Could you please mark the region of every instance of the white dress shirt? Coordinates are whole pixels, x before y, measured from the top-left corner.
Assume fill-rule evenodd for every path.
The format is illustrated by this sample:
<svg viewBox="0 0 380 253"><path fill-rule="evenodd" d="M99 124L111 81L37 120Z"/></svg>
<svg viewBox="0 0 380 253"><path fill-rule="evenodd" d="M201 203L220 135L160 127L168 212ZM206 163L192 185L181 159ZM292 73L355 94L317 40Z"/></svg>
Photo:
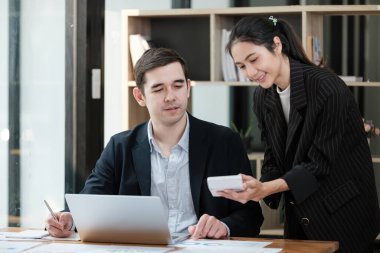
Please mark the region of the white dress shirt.
<svg viewBox="0 0 380 253"><path fill-rule="evenodd" d="M153 136L152 122L150 120L148 124L148 135L151 153L151 195L160 197L168 214L168 225L171 233L176 232L184 232L189 226L197 223L197 217L195 213L190 186L189 167L189 120L187 115L187 121L185 130L179 142L171 150L170 157L164 157Z"/></svg>

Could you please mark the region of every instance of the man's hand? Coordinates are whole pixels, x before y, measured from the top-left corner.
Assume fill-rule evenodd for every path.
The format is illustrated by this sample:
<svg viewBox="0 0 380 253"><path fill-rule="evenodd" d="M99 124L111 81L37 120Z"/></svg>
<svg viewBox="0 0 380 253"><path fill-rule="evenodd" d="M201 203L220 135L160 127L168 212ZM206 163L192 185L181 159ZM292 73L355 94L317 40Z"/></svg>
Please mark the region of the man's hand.
<svg viewBox="0 0 380 253"><path fill-rule="evenodd" d="M215 239L219 239L227 236L227 227L223 223L213 216L207 215L209 214L203 214L196 225L189 226L188 231L190 234L192 239L211 238Z"/></svg>
<svg viewBox="0 0 380 253"><path fill-rule="evenodd" d="M71 214L68 212L56 212L55 214L58 219L58 221L53 217L49 214L48 218L45 221L45 226L50 235L56 237L66 237L70 236L72 232L71 229L73 224L73 220Z"/></svg>

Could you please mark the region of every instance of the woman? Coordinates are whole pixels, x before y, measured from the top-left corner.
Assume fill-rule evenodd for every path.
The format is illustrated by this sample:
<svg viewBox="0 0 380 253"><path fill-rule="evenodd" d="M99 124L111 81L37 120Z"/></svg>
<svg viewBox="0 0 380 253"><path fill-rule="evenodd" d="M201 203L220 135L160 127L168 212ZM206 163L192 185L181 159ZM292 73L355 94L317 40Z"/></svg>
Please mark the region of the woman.
<svg viewBox="0 0 380 253"><path fill-rule="evenodd" d="M284 195L285 217L285 237L296 239L327 240L339 241L341 252L369 252L372 244L379 231L380 218L371 156L364 132L361 115L350 91L343 81L336 75L325 69L314 66L307 57L298 38L289 24L282 20L271 17L263 18L245 17L239 21L233 29L227 47L235 63L248 78L260 84L253 94L254 107L262 137L266 144L261 181L243 174L244 191L239 193L231 190L221 192L224 197L244 203L250 200L258 201L263 199L268 206L274 209L278 208L281 196Z"/></svg>

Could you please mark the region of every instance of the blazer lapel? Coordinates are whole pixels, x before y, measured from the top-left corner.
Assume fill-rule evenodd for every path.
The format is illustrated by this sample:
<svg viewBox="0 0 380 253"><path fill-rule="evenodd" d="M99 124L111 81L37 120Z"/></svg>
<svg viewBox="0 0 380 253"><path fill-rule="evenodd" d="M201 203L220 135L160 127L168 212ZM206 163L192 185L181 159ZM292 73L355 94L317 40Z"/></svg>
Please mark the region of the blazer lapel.
<svg viewBox="0 0 380 253"><path fill-rule="evenodd" d="M147 122L144 127L141 128L137 134L136 139L136 146L132 150L133 160L137 178L141 191L141 195L149 196L151 193L151 170L150 149L149 142L147 132Z"/></svg>
<svg viewBox="0 0 380 253"><path fill-rule="evenodd" d="M295 60L291 59L290 58L291 78L291 84L290 105L291 103L289 122L286 143L286 149L285 154L287 154L291 145L294 141L294 137L298 129L302 124L304 120L304 109L307 105L306 97L306 93L304 87L303 70L303 66Z"/></svg>
<svg viewBox="0 0 380 253"><path fill-rule="evenodd" d="M274 84L273 87L267 90L264 105L266 109L265 119L266 129L268 132L269 136L272 141L272 149L277 160L281 164L283 164L285 146L286 144L287 126L283 112L283 111L279 96L276 90L276 86Z"/></svg>
<svg viewBox="0 0 380 253"><path fill-rule="evenodd" d="M190 129L189 134L189 166L190 184L192 196L195 211L198 217L199 216L200 196L203 180L203 176L205 172L205 165L206 161L207 147L204 140L206 136L202 130L198 120L193 117L189 114Z"/></svg>

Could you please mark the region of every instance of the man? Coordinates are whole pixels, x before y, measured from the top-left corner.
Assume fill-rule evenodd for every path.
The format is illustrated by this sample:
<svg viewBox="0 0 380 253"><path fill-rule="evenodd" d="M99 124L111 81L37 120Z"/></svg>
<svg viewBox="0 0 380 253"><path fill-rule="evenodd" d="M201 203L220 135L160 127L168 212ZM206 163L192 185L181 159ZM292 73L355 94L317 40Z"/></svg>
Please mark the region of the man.
<svg viewBox="0 0 380 253"><path fill-rule="evenodd" d="M145 52L134 68L137 87L132 92L140 106L147 107L150 117L149 122L139 125L135 129L117 134L111 138L87 181L81 193L124 195L150 195L159 196L168 212L168 224L171 232L181 232L187 229L194 239L203 238L222 238L228 236L242 236L251 237L258 236L263 219L260 206L256 201L243 204L222 198L213 198L207 186L207 177L242 173L252 175L250 165L239 135L227 128L199 120L186 112L187 104L190 93L190 82L184 60L173 50L161 48L154 48ZM57 237L64 237L69 235L74 222L69 212L56 212L59 222L50 216L46 222L46 227L50 234Z"/></svg>

